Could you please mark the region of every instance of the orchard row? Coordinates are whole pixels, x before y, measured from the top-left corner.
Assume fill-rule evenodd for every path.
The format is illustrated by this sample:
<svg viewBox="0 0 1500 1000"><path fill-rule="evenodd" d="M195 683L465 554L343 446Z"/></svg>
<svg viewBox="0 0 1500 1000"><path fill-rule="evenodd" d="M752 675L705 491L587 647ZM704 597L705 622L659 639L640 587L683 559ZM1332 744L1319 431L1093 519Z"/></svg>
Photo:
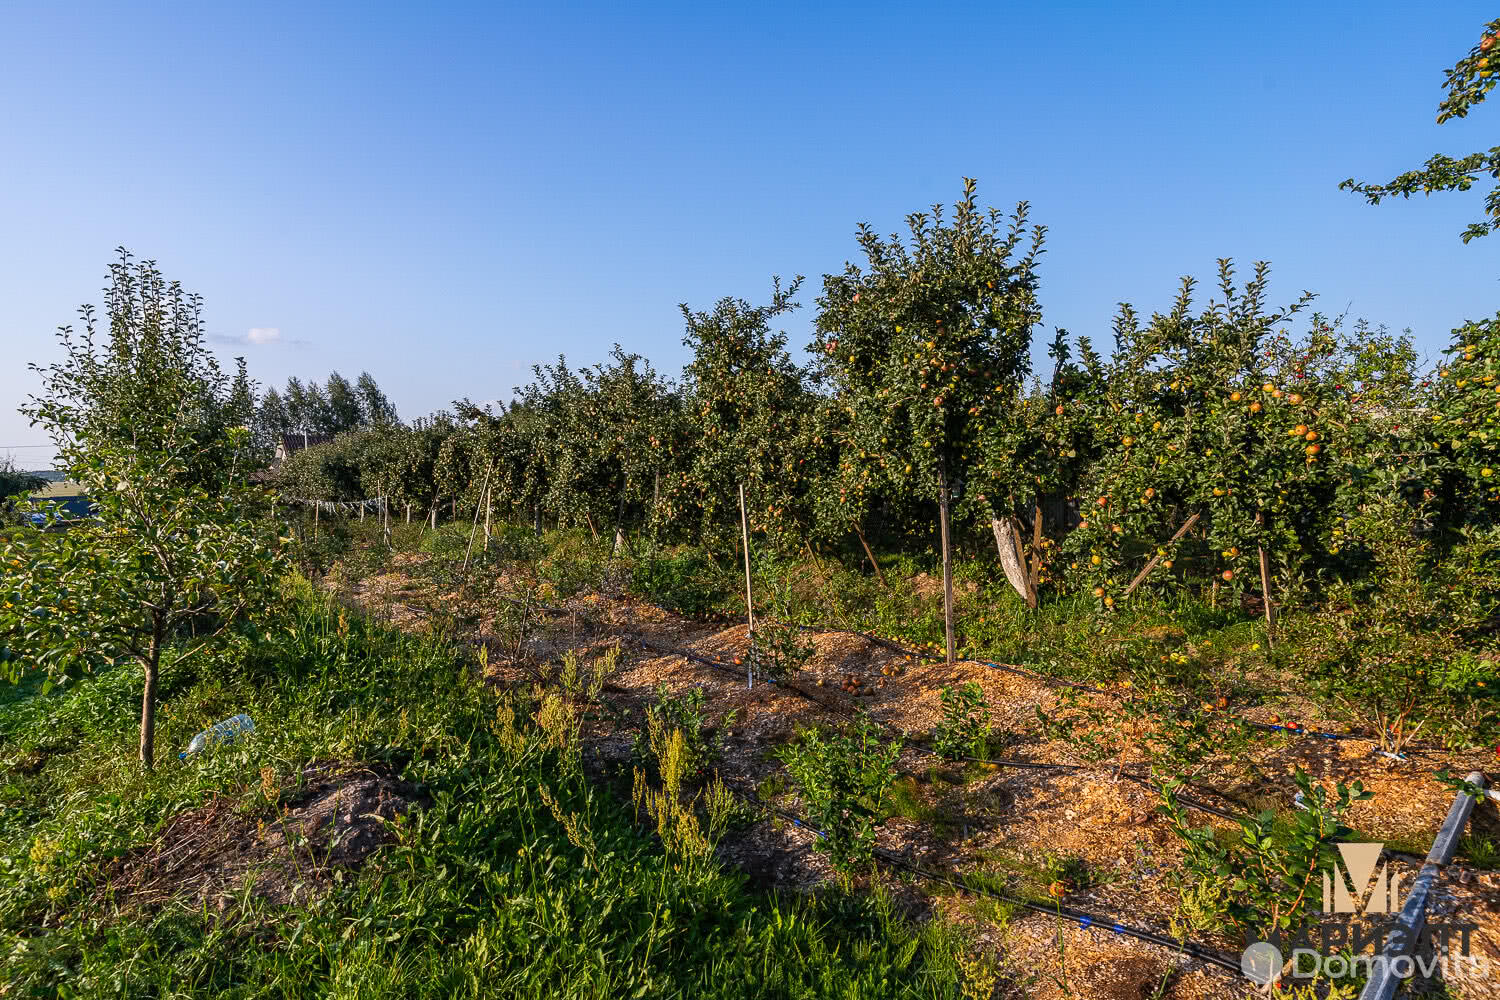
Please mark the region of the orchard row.
<svg viewBox="0 0 1500 1000"><path fill-rule="evenodd" d="M731 547L739 532L739 486L744 485L751 531L779 548L838 547L878 535L889 545L928 545L944 520L969 541L992 534L1019 571L1011 577L1018 591L1087 590L1111 607L1149 565L1143 585L1263 589L1261 564L1276 600L1372 571L1376 538L1393 530L1444 545L1493 526L1500 508L1500 326L1492 319L1463 326L1437 365L1422 364L1408 339L1360 324L1349 327L1308 311L1308 296L1279 309L1268 306L1265 264L1242 286L1226 261L1212 302L1198 307L1186 279L1171 311L1145 319L1122 305L1107 353L1058 329L1050 344L1051 371L1032 372L1030 347L1041 319L1036 268L1045 230L1029 224L1025 204L1008 216L978 207L971 181L953 213L913 214L906 239L859 231L864 263L823 279L809 364L796 363L774 321L795 307L801 279L775 288L765 306L727 298L705 313L683 307L691 359L678 383L662 377L647 360L616 347L607 362L577 371L560 362L539 368L502 415L459 402L454 413L406 427L375 427L293 457L281 474L286 493L332 499L387 495L424 513L438 505L472 512L482 501L497 517Z"/></svg>

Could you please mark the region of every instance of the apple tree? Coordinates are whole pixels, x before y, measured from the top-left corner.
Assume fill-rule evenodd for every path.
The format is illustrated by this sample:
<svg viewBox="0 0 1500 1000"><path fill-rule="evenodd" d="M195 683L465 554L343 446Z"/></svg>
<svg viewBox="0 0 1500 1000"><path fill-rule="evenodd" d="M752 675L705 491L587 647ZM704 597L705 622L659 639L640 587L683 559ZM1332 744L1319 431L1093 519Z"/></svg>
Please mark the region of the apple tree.
<svg viewBox="0 0 1500 1000"><path fill-rule="evenodd" d="M722 298L711 311L694 311L685 305L681 307L686 324L684 343L694 354L684 373L683 397L688 419L701 439L662 487L669 491L668 504L680 516L695 511L699 536L711 545L727 545L739 536L738 486L744 485L750 530L765 533L777 547L787 547L797 534L799 495L792 473L798 463L797 442L805 436L813 398L809 390L809 373L793 361L786 350L787 334L771 330L771 320L798 307L794 300L802 279L797 277L785 288L775 279L770 303L756 307L738 298Z"/></svg>
<svg viewBox="0 0 1500 1000"><path fill-rule="evenodd" d="M1363 195L1372 206L1392 197L1410 198L1412 194L1470 190L1482 173L1500 178L1500 146L1456 158L1436 153L1420 168L1405 172L1384 183L1362 183L1350 178L1341 183L1339 187ZM1440 104L1436 122L1440 125L1454 118L1463 118L1476 106L1484 101L1495 86L1500 65L1500 18L1485 24L1478 41L1463 58L1447 70L1444 85L1448 94ZM1485 217L1469 225L1461 235L1463 242L1487 235L1500 223L1500 187L1494 187L1485 195Z"/></svg>
<svg viewBox="0 0 1500 1000"><path fill-rule="evenodd" d="M27 667L47 671L50 682L70 672L133 660L144 671L139 750L144 768L153 767L156 691L164 658L180 663L202 651L217 635L275 599L281 545L260 517L264 494L248 480L251 439L245 416L231 405L233 385L206 347L200 300L165 280L152 262L134 263L123 249L110 271L106 297L107 323L102 329L92 307L83 307L83 336L64 326L59 333L65 359L44 368L36 365L45 390L21 409L54 438L61 470L87 488L98 517L80 520L64 530L16 533L2 553L8 568L0 610L0 636L11 651L12 681ZM211 622L185 646L185 625Z"/></svg>
<svg viewBox="0 0 1500 1000"><path fill-rule="evenodd" d="M887 484L892 492L936 502L943 559L947 657L954 660L950 512L955 495L961 498L981 473L983 439L988 427L1018 402L1028 370L1032 329L1039 320L1036 267L1045 231L1039 226L1027 231L1027 207L1023 202L1007 222L997 210L981 211L975 200L976 182L965 178L963 195L948 222L941 205L908 217L909 239L881 237L862 224L857 238L867 258L864 267L849 263L842 274L825 276L814 348L845 411L845 474L855 483Z"/></svg>

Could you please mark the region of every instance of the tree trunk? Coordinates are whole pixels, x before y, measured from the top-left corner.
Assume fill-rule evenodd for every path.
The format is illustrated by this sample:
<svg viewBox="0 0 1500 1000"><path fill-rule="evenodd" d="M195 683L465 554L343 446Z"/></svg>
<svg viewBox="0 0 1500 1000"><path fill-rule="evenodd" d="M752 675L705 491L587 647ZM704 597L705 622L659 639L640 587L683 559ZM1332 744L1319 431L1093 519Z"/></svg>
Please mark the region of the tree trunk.
<svg viewBox="0 0 1500 1000"><path fill-rule="evenodd" d="M950 542L949 496L944 462L939 462L939 505L944 595L944 607L946 650L946 662L951 665L956 661L953 622L952 573Z"/></svg>
<svg viewBox="0 0 1500 1000"><path fill-rule="evenodd" d="M618 556L625 547L625 537L623 531L623 518L629 486L629 481L627 477L620 492L616 518L616 528L612 555Z"/></svg>
<svg viewBox="0 0 1500 1000"><path fill-rule="evenodd" d="M148 661L145 665L145 681L142 699L142 710L140 726L140 742L139 753L143 768L148 771L154 769L154 742L155 706L159 659L162 645L162 627L158 624L152 638Z"/></svg>
<svg viewBox="0 0 1500 1000"><path fill-rule="evenodd" d="M860 527L855 525L855 532L859 539L869 561L870 561L878 580L882 587L888 587L886 579Z"/></svg>
<svg viewBox="0 0 1500 1000"><path fill-rule="evenodd" d="M1019 536L1009 525L992 515L991 524L999 556L1005 575L1015 592L1030 604L1028 592L1028 577L1018 540Z"/></svg>

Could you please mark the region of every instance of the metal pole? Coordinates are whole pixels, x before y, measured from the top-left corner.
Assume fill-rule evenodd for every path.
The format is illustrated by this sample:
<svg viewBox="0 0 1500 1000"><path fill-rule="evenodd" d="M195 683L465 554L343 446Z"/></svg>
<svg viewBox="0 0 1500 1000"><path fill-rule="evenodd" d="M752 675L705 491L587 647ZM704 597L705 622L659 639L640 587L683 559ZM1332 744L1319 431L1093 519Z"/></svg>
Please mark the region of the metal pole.
<svg viewBox="0 0 1500 1000"><path fill-rule="evenodd" d="M1384 952L1371 963L1371 976L1360 996L1360 1000L1391 1000L1402 979L1393 968L1399 958L1407 958L1405 965L1411 965L1411 956L1425 928L1427 902L1433 883L1442 867L1450 861L1475 804L1475 799L1461 790L1451 807L1448 816L1439 831L1424 865L1417 876L1398 919L1387 936ZM1482 772L1474 771L1467 776L1467 781L1483 789L1486 779Z"/></svg>
<svg viewBox="0 0 1500 1000"><path fill-rule="evenodd" d="M748 538L748 523L743 484L739 484L739 496L742 519L742 533L746 586L747 622L747 636L749 648L747 652L747 687L753 688L753 657L749 654L754 647L754 627L751 574Z"/></svg>

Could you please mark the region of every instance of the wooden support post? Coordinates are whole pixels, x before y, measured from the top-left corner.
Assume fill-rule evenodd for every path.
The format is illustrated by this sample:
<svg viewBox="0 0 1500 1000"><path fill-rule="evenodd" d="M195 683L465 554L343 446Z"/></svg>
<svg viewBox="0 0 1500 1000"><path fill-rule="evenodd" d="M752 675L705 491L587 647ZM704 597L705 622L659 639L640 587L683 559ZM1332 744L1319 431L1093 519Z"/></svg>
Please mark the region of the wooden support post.
<svg viewBox="0 0 1500 1000"><path fill-rule="evenodd" d="M1043 557L1042 553L1044 536L1043 527L1043 511L1039 497L1034 507L1032 554L1029 574L1032 602L1031 607L1037 607L1037 602Z"/></svg>
<svg viewBox="0 0 1500 1000"><path fill-rule="evenodd" d="M467 545L462 569L466 572L478 528L480 509L480 504L476 502L476 506L470 538ZM481 489L481 497L488 492L490 475L492 466L487 471Z"/></svg>
<svg viewBox="0 0 1500 1000"><path fill-rule="evenodd" d="M314 500L315 515L314 518L314 539L316 540L318 536L318 531L321 503Z"/></svg>
<svg viewBox="0 0 1500 1000"><path fill-rule="evenodd" d="M804 538L804 545L805 549L812 560L815 566L820 573L824 570L821 562L811 546L808 540Z"/></svg>
<svg viewBox="0 0 1500 1000"><path fill-rule="evenodd" d="M950 540L949 507L949 496L946 475L945 465L940 459L939 466L939 503L942 562L944 589L944 607L946 650L946 662L951 665L956 661L953 622L952 575Z"/></svg>
<svg viewBox="0 0 1500 1000"><path fill-rule="evenodd" d="M405 521L408 526L411 522L411 515L412 503L406 502Z"/></svg>
<svg viewBox="0 0 1500 1000"><path fill-rule="evenodd" d="M492 494L492 486L486 491L485 500L485 522L484 551L488 552L491 534Z"/></svg>
<svg viewBox="0 0 1500 1000"><path fill-rule="evenodd" d="M1024 597L1029 608L1036 609L1039 603L1035 585L1036 567L1035 556L1030 573L1023 572L1023 578L1026 585ZM1013 515L1009 520L1011 531L1018 558L1022 558L1020 554L1024 552L1021 525Z"/></svg>
<svg viewBox="0 0 1500 1000"><path fill-rule="evenodd" d="M739 484L739 495L742 520L742 535L746 588L747 622L747 638L750 646L753 650L754 638L754 626L751 571L748 538L748 523L743 484ZM753 660L747 648L746 664L747 668L748 686L753 688Z"/></svg>
<svg viewBox="0 0 1500 1000"><path fill-rule="evenodd" d="M881 568L876 560L875 556L864 535L859 525L856 524L854 530L861 543L867 557L873 568L878 580L882 587L888 587L886 579Z"/></svg>
<svg viewBox="0 0 1500 1000"><path fill-rule="evenodd" d="M1165 556L1159 554L1154 556L1129 584L1123 593L1122 597L1128 597ZM1167 543L1168 548L1174 544L1190 530L1198 521L1200 517L1199 513L1195 513L1188 518Z"/></svg>
<svg viewBox="0 0 1500 1000"><path fill-rule="evenodd" d="M435 531L438 505L437 505L436 501L430 511L431 529Z"/></svg>
<svg viewBox="0 0 1500 1000"><path fill-rule="evenodd" d="M593 541L597 543L598 539L598 533L592 520L591 513L586 510L585 512L586 522L590 530Z"/></svg>
<svg viewBox="0 0 1500 1000"><path fill-rule="evenodd" d="M1263 545L1258 545L1259 569L1262 587L1264 617L1266 622L1268 649L1274 648L1274 639L1273 635L1275 618L1272 601L1269 572L1269 560L1268 555ZM1257 511L1256 519L1258 525L1263 527L1265 523L1263 511Z"/></svg>

